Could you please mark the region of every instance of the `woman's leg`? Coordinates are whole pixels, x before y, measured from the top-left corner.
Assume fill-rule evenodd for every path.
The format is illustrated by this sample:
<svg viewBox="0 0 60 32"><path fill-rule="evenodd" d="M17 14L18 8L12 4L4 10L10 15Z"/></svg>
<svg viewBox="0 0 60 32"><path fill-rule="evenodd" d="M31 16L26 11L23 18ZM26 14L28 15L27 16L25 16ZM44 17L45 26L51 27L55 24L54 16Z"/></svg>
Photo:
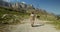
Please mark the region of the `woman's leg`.
<svg viewBox="0 0 60 32"><path fill-rule="evenodd" d="M34 21L32 21L31 23L33 26L34 22Z"/></svg>
<svg viewBox="0 0 60 32"><path fill-rule="evenodd" d="M33 28L34 24L34 20L31 21L31 25Z"/></svg>

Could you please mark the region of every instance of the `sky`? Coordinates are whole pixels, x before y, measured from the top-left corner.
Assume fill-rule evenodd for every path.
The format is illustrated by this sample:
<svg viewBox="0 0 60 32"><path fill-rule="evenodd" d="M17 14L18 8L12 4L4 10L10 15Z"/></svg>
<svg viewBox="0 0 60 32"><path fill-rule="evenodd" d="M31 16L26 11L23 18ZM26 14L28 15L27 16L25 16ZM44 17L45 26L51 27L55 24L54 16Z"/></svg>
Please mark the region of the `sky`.
<svg viewBox="0 0 60 32"><path fill-rule="evenodd" d="M47 12L56 14L60 14L60 0L9 0L11 1L6 0L4 1L11 2L17 2L15 1L20 2L25 2L25 3L34 5L34 7L35 7L46 10Z"/></svg>

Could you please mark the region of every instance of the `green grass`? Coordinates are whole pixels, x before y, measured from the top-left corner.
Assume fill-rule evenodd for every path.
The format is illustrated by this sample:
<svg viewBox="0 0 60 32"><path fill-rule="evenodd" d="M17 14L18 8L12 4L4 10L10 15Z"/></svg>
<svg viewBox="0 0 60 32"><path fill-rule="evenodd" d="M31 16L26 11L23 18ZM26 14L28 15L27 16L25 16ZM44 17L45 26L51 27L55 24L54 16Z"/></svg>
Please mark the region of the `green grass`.
<svg viewBox="0 0 60 32"><path fill-rule="evenodd" d="M48 21L50 21L46 23L49 24L54 25L57 30L60 30L60 20L57 20L56 17L55 17L51 15L49 16L48 14L47 18L45 15L40 15L40 19L39 17L40 20Z"/></svg>
<svg viewBox="0 0 60 32"><path fill-rule="evenodd" d="M0 24L17 24L22 22L20 21L26 18L28 18L29 14L27 13L23 13L14 11L14 10L2 7L0 7ZM8 15L2 18L2 17L4 14L8 14ZM14 17L14 15L15 15L15 16ZM12 22L11 23L11 21L12 21Z"/></svg>
<svg viewBox="0 0 60 32"><path fill-rule="evenodd" d="M60 30L60 20L55 20L57 21L52 21L50 24L54 25L57 30Z"/></svg>

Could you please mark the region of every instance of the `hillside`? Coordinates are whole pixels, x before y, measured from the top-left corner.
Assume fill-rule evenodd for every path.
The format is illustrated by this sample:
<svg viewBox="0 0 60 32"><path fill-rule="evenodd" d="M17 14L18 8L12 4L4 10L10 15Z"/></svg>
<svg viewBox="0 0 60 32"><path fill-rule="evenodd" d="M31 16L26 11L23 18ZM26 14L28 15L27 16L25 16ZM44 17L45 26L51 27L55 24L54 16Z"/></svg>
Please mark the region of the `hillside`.
<svg viewBox="0 0 60 32"><path fill-rule="evenodd" d="M18 23L22 20L28 16L28 14L27 13L17 12L15 10L8 8L4 7L0 7L0 24L3 24L1 23L5 24L9 24Z"/></svg>
<svg viewBox="0 0 60 32"><path fill-rule="evenodd" d="M47 20L45 19L50 20L55 19L55 16L49 13L45 10L39 9L40 8L36 8L32 5L30 5L23 3L15 3L13 6L15 7L10 7L6 6L8 7L4 6L0 6L0 19L1 21L0 22L5 22L5 21L9 22L9 20L13 19L18 18L16 19L19 21L21 20L18 20L19 19L23 19L21 18L25 19L23 18L29 18L30 13L33 11L34 11L37 16L41 16L40 17L39 19L43 20ZM19 6L14 5L17 4ZM4 15L5 15L5 16L4 17ZM2 19L2 17L3 17L3 18ZM6 19L5 20L5 18L6 18ZM13 21L13 20L12 20L12 21ZM14 21L15 21L15 20L14 20Z"/></svg>

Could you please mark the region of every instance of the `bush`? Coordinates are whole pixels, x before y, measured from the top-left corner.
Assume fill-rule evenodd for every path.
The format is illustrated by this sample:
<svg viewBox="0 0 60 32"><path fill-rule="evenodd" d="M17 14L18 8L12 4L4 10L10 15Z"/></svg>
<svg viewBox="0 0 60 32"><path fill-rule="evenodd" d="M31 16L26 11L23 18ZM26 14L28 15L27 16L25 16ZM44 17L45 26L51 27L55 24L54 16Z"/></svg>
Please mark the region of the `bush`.
<svg viewBox="0 0 60 32"><path fill-rule="evenodd" d="M16 15L8 14L2 18L0 18L0 23L5 24L9 24L20 23L20 22L22 19L22 18ZM5 15L5 14L4 13L4 15Z"/></svg>

